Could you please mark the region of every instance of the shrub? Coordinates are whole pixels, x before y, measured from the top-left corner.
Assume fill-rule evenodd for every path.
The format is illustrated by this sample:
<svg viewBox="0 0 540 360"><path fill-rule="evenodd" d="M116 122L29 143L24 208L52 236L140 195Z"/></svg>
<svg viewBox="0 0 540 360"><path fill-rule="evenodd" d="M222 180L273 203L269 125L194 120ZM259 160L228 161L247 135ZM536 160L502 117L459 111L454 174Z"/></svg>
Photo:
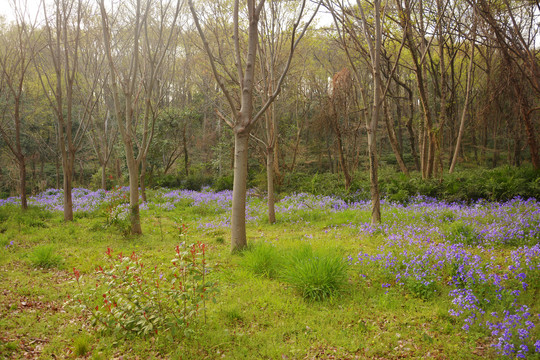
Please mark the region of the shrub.
<svg viewBox="0 0 540 360"><path fill-rule="evenodd" d="M181 188L188 190L199 191L204 187L211 185L212 181L211 177L205 175L201 172L197 172L191 174L181 181Z"/></svg>
<svg viewBox="0 0 540 360"><path fill-rule="evenodd" d="M103 203L102 208L106 219L105 228L114 227L120 231L123 235L127 235L130 233L131 225L128 193L120 188L110 191L109 199Z"/></svg>
<svg viewBox="0 0 540 360"><path fill-rule="evenodd" d="M48 269L49 268L58 267L62 264L63 260L61 256L55 253L55 248L51 245L46 245L42 246L39 246L35 248L29 257L31 264L35 267L39 267Z"/></svg>
<svg viewBox="0 0 540 360"><path fill-rule="evenodd" d="M347 283L347 265L343 258L336 252L331 250L314 252L310 246L306 246L295 250L286 258L285 264L281 274L282 279L288 283L300 293L303 298L309 301L321 301L339 293Z"/></svg>
<svg viewBox="0 0 540 360"><path fill-rule="evenodd" d="M254 245L244 252L243 255L242 264L251 271L256 274L271 278L277 277L282 262L282 258L276 248L271 244L262 242Z"/></svg>
<svg viewBox="0 0 540 360"><path fill-rule="evenodd" d="M233 188L233 176L231 175L225 175L227 176L222 176L217 178L214 182L213 187L214 188L216 192L227 190L232 190Z"/></svg>
<svg viewBox="0 0 540 360"><path fill-rule="evenodd" d="M183 243L176 247L176 254L169 268L147 267L135 253L130 256L114 255L109 247L106 252L109 265L104 267L97 266L95 285L88 290L83 290L79 270L73 269L79 291L74 297L74 305L91 314L95 324L111 331L118 331L124 334L147 335L168 330L172 336L188 335L195 330L194 324L201 314L206 318L206 301L213 297L216 287L214 283L208 281L209 268L205 258L206 244L196 243L186 247Z"/></svg>

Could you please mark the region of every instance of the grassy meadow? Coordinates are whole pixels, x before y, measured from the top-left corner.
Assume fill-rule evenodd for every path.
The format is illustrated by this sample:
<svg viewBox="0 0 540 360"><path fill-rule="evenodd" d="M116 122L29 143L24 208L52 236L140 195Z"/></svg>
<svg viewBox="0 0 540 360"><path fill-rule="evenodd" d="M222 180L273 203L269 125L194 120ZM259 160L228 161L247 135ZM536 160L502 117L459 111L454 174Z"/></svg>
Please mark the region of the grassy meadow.
<svg viewBox="0 0 540 360"><path fill-rule="evenodd" d="M31 199L31 206L25 214L19 210L16 199L0 200L0 359L393 359L404 358L455 359L540 358L540 202L518 198L505 202L447 203L424 197L411 198L407 203L382 202L383 223L370 226L369 202L345 202L337 197L296 194L282 198L276 206L277 224L267 224L265 199L250 195L247 208L248 250L231 256L229 228L231 192L155 190L148 193L148 202L141 206L143 236L128 236L127 188L106 192L75 189L75 221L63 223L61 190L50 190Z"/></svg>

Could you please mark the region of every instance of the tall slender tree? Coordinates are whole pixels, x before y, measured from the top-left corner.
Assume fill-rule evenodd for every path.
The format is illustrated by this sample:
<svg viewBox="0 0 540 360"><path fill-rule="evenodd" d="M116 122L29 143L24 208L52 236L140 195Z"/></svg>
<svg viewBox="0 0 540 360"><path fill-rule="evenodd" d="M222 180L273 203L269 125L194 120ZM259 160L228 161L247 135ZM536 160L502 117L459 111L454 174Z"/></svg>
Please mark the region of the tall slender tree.
<svg viewBox="0 0 540 360"><path fill-rule="evenodd" d="M290 43L287 59L281 69L275 73L276 81L272 91L258 110L255 110L254 92L257 66L257 53L260 46L259 31L261 13L265 5L265 0L245 0L245 10L248 16L242 22L240 0L234 0L233 7L233 22L232 26L233 38L234 70L227 68L223 71L229 75L236 73L233 80L235 87L228 86L222 74L218 68L224 61L216 62L216 57L209 44L201 18L195 7L193 0L187 0L205 50L208 56L214 76L229 104L232 120L222 117L234 131L234 170L231 233L231 248L233 252L247 247L245 212L246 200L248 153L248 143L254 124L263 116L279 94L282 85L290 66L295 49L302 38L320 6L320 1L305 24L300 23L306 12L307 1L303 0L298 3L295 12L297 16L291 29ZM245 24L246 39L241 38L242 29ZM238 91L237 96L233 95L232 91Z"/></svg>
<svg viewBox="0 0 540 360"><path fill-rule="evenodd" d="M18 7L14 2L15 23L9 27L1 37L0 48L0 65L1 77L5 86L1 86L5 91L6 100L0 121L0 135L13 156L19 169L19 192L21 199L21 206L24 211L27 207L26 170L26 155L22 145L22 135L24 119L25 96L24 85L31 70L31 65L37 50L37 42L34 38L36 26L34 21L26 16L26 9Z"/></svg>
<svg viewBox="0 0 540 360"><path fill-rule="evenodd" d="M129 9L121 8L113 15L108 12L104 0L100 0L99 4L101 15L105 52L109 69L109 79L114 112L124 147L129 176L131 234L142 234L140 221L139 200L141 178L145 173L146 159L152 139L157 112L155 99L159 76L170 48L178 33L177 20L183 5L181 0L158 1L148 0L135 0L134 4L124 3L125 6L134 5ZM123 31L127 41L112 40L113 27L124 27ZM117 24L120 10L130 12L134 15L126 20L124 24ZM142 188L144 192L144 182Z"/></svg>

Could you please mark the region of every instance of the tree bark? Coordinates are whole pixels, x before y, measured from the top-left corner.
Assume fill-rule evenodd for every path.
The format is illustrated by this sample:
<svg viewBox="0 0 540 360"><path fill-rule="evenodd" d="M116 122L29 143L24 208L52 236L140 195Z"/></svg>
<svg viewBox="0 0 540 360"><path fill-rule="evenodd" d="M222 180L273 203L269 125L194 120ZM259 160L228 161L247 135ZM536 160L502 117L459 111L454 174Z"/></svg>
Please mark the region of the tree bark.
<svg viewBox="0 0 540 360"><path fill-rule="evenodd" d="M391 117L386 100L383 100L383 109L385 116L385 122L387 130L389 137L390 144L395 156L401 171L408 177L409 176L409 172L403 160L397 137L396 138L395 131L393 125L393 120L392 122Z"/></svg>
<svg viewBox="0 0 540 360"><path fill-rule="evenodd" d="M465 100L461 116L461 119L457 138L453 156L451 162L449 173L453 173L457 160L464 130L466 115L468 110L469 100L472 85L473 73L474 56L475 52L476 26L476 18L472 21L474 21L472 31L473 38L471 44L471 50L467 75L467 80L466 89Z"/></svg>
<svg viewBox="0 0 540 360"><path fill-rule="evenodd" d="M106 167L103 163L102 165L101 170L101 187L103 190L107 190L106 181Z"/></svg>
<svg viewBox="0 0 540 360"><path fill-rule="evenodd" d="M21 206L22 210L26 210L28 206L27 201L26 180L26 165L24 156L22 156L18 161L20 177L20 186Z"/></svg>
<svg viewBox="0 0 540 360"><path fill-rule="evenodd" d="M128 140L125 147L128 171L129 175L130 199L130 214L131 230L131 234L142 234L142 230L140 222L139 199L139 175L138 166L133 153L133 147Z"/></svg>
<svg viewBox="0 0 540 360"><path fill-rule="evenodd" d="M276 222L275 213L275 206L274 183L274 149L270 147L266 149L267 166L267 192L268 220L271 225Z"/></svg>
<svg viewBox="0 0 540 360"><path fill-rule="evenodd" d="M233 192L232 207L231 230L232 234L231 241L231 251L236 252L244 249L247 245L245 214L247 183L248 148L249 132L243 131L237 131L235 128L234 135L235 144L234 153L234 169Z"/></svg>

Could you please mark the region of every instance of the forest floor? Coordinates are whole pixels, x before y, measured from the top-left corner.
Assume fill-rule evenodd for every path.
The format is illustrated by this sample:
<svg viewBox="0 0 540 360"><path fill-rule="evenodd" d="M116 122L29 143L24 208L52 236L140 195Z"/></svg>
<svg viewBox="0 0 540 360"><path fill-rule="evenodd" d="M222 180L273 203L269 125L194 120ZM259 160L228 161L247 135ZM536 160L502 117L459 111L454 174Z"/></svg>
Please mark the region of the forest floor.
<svg viewBox="0 0 540 360"><path fill-rule="evenodd" d="M143 236L128 235L126 188L108 192L75 189L75 220L65 224L61 211L62 193L53 189L32 199L30 209L23 214L16 205L17 199L0 200L0 359L393 359L422 358L431 359L540 358L540 204L535 200L516 199L503 203L479 201L471 204L449 203L427 198L413 198L406 204L382 202L382 224L370 225L370 203L346 203L337 198L298 194L282 198L277 205L277 223L267 224L265 200L250 195L247 207L248 250L238 254L230 254L230 192L152 190L141 210ZM310 264L329 254L338 254L347 278L322 299L312 299L293 281L282 276L279 259L306 248ZM103 287L137 295L136 306L114 319L115 300L111 292L99 293ZM136 274L117 278L125 265ZM184 276L195 285L175 282L176 274ZM334 275L328 274L319 285L323 286ZM145 286L142 293L136 293L142 282ZM148 311L158 308L154 318ZM167 301L155 300L162 295Z"/></svg>

